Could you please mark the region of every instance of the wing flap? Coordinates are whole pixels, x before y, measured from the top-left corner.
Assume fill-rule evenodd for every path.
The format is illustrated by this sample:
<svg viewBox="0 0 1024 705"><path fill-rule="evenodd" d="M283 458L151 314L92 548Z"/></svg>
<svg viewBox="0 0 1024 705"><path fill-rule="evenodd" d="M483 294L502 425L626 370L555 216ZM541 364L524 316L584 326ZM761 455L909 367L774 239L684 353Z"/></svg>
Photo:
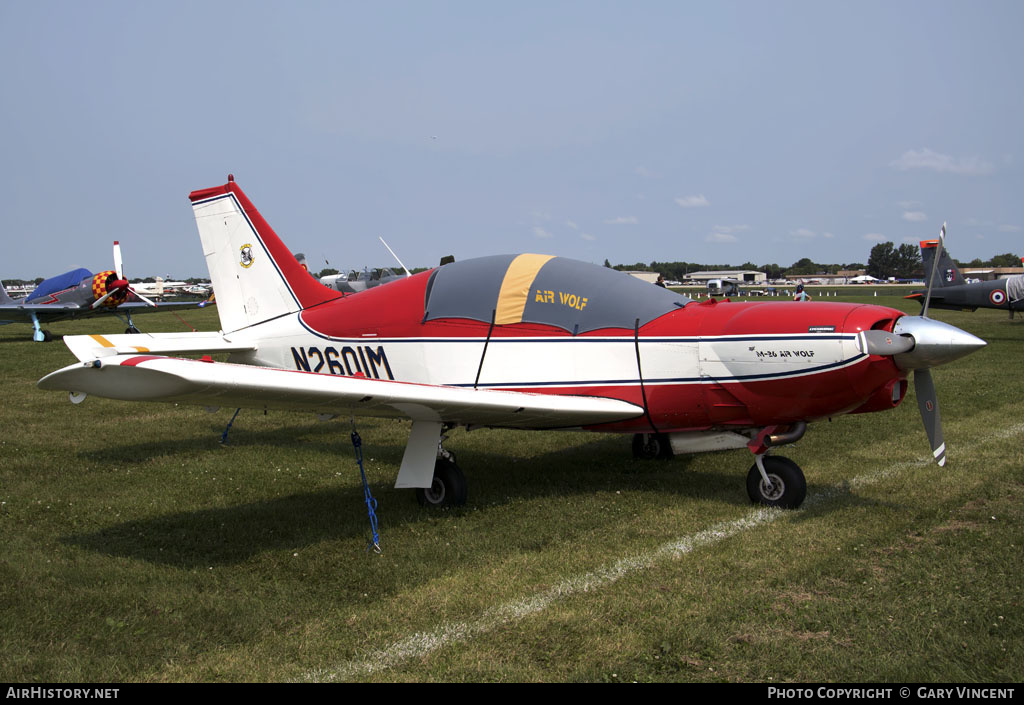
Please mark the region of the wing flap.
<svg viewBox="0 0 1024 705"><path fill-rule="evenodd" d="M219 406L297 410L334 414L400 418L444 423L530 429L567 428L619 421L640 416L644 409L626 401L597 397L541 394L496 390L481 390L319 374L300 371L144 355L99 358L55 371L37 382L40 388L90 394L108 398L136 401L160 401Z"/></svg>
<svg viewBox="0 0 1024 705"><path fill-rule="evenodd" d="M255 350L256 346L251 343L232 342L216 331L189 333L121 334L113 335L86 335L64 336L64 342L74 355L83 362L114 355L136 355L143 353L166 355L227 353Z"/></svg>

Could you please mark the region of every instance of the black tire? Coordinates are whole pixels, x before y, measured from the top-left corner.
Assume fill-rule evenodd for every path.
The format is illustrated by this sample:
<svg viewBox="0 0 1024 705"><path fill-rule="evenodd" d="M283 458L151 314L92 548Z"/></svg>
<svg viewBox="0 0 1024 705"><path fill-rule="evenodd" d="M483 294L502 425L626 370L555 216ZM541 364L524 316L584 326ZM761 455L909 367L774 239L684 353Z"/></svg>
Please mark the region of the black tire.
<svg viewBox="0 0 1024 705"><path fill-rule="evenodd" d="M658 459L664 460L672 458L673 454L669 440L667 436L663 434L634 434L632 444L632 450L634 458L645 460Z"/></svg>
<svg viewBox="0 0 1024 705"><path fill-rule="evenodd" d="M126 334L139 334L140 332L136 327L132 326L129 326L125 331Z"/></svg>
<svg viewBox="0 0 1024 705"><path fill-rule="evenodd" d="M50 342L53 340L53 336L51 332L48 330L44 330L43 333L43 342Z"/></svg>
<svg viewBox="0 0 1024 705"><path fill-rule="evenodd" d="M465 477L460 468L452 461L439 457L436 462L432 484L430 488L420 488L416 490L416 496L420 505L426 507L441 508L465 505L467 498L467 485Z"/></svg>
<svg viewBox="0 0 1024 705"><path fill-rule="evenodd" d="M797 509L805 499L807 487L804 475L799 466L789 459L781 456L763 456L763 462L765 470L773 485L770 489L765 487L759 470L756 463L751 466L747 479L747 490L752 503L787 509Z"/></svg>

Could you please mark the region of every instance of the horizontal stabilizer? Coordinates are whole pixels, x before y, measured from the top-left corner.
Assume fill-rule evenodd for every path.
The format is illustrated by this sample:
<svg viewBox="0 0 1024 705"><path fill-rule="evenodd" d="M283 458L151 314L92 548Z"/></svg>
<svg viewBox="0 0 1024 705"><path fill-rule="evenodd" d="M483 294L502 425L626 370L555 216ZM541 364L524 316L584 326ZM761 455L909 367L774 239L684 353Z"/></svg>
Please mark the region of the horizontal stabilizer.
<svg viewBox="0 0 1024 705"><path fill-rule="evenodd" d="M643 414L642 408L625 401L598 397L553 395L496 390L480 390L331 375L272 368L145 355L100 358L71 365L38 381L40 389L61 390L129 401L161 401L213 406L302 410L325 414L402 418L455 424L530 429L582 427L634 418Z"/></svg>
<svg viewBox="0 0 1024 705"><path fill-rule="evenodd" d="M81 361L90 361L97 358L118 355L148 353L163 355L204 354L225 353L249 351L256 349L253 343L234 343L218 332L194 332L185 333L128 334L106 335L86 335L64 336L64 342L74 355Z"/></svg>

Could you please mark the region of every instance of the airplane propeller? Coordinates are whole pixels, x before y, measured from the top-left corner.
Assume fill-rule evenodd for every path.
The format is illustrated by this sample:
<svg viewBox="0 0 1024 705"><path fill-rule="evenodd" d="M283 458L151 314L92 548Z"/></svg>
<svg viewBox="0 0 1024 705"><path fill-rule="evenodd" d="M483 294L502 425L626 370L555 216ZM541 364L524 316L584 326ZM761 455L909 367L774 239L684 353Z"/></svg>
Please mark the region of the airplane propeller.
<svg viewBox="0 0 1024 705"><path fill-rule="evenodd" d="M941 467L945 464L945 447L938 401L931 368L953 361L987 345L985 341L954 326L928 318L927 313L933 283L937 274L937 264L943 247L946 227L943 223L921 316L903 316L897 320L892 333L882 330L870 330L861 332L865 352L876 355L891 355L899 369L914 370L914 387L919 409L934 458Z"/></svg>
<svg viewBox="0 0 1024 705"><path fill-rule="evenodd" d="M114 241L113 248L113 256L116 275L117 279L109 284L107 292L90 305L93 310L101 305L111 296L120 292L129 292L150 306L156 307L157 304L133 289L123 275L123 261L119 241Z"/></svg>
<svg viewBox="0 0 1024 705"><path fill-rule="evenodd" d="M896 365L901 369L914 371L914 386L920 412L935 460L940 466L945 464L945 449L937 396L930 368L956 360L986 345L985 341L954 326L922 316L904 316L898 319L892 333L882 330L870 330L861 332L863 342L862 347L867 354L892 356Z"/></svg>

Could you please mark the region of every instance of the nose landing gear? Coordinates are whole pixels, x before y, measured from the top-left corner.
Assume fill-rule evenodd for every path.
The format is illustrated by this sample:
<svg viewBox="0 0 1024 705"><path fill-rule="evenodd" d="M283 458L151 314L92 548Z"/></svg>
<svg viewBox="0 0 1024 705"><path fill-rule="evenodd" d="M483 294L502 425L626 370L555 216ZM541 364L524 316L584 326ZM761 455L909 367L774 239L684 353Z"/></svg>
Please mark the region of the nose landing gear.
<svg viewBox="0 0 1024 705"><path fill-rule="evenodd" d="M768 448L795 442L803 436L807 426L805 422L799 422L785 430L777 425L764 428L747 446L755 456L755 462L748 472L747 481L747 492L752 502L785 509L797 509L806 497L807 486L805 477L800 467L790 459L780 456L767 456Z"/></svg>
<svg viewBox="0 0 1024 705"><path fill-rule="evenodd" d="M807 485L803 472L795 462L782 456L769 456L762 454L755 456L755 464L751 466L747 478L747 492L752 502L785 509L794 509L800 506L806 496Z"/></svg>

